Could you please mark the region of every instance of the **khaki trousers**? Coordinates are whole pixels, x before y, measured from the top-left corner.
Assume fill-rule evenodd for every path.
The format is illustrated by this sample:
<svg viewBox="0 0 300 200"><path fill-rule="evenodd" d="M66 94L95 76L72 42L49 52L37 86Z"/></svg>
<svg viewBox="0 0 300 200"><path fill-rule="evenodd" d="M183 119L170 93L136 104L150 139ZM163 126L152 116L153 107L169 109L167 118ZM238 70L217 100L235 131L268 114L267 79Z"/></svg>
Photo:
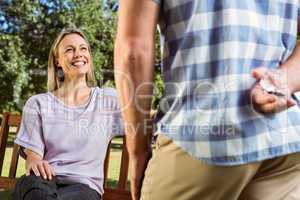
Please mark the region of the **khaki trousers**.
<svg viewBox="0 0 300 200"><path fill-rule="evenodd" d="M300 153L296 153L264 161L229 167L209 165L195 159L189 155L179 147L172 142L167 136L159 135L157 139L156 146L151 159L147 167L143 184L141 191L141 200L300 200L300 194L292 193L300 183Z"/></svg>

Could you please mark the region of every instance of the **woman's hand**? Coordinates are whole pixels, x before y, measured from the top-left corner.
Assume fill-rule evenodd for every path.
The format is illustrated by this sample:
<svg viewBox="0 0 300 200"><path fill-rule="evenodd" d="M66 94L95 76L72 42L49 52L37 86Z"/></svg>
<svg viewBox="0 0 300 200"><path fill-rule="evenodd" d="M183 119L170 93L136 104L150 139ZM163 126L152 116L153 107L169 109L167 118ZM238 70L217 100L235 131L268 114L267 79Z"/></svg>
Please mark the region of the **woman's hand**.
<svg viewBox="0 0 300 200"><path fill-rule="evenodd" d="M53 169L49 164L48 161L43 160L41 156L31 150L25 149L25 154L27 155L26 164L26 175L29 176L32 170L35 176L41 176L45 179L52 180L53 176L55 176L55 173Z"/></svg>

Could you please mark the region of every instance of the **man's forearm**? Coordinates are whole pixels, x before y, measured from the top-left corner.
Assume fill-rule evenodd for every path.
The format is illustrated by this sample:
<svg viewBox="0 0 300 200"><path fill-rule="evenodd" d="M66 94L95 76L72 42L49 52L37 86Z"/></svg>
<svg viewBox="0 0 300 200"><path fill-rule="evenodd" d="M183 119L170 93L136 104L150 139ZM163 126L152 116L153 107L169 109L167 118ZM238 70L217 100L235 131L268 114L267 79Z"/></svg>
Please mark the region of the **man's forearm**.
<svg viewBox="0 0 300 200"><path fill-rule="evenodd" d="M152 88L153 74L154 47L150 46L144 50L140 48L139 44L136 45L130 42L130 39L123 39L117 38L115 46L115 80L118 93L122 109L122 114L125 122L125 126L127 147L129 154L129 158L131 170L131 191L134 199L138 199L140 194L140 190L143 178L144 172L151 154L150 143L151 145L150 136L151 132L148 131L147 123L150 119L151 99L153 87Z"/></svg>
<svg viewBox="0 0 300 200"><path fill-rule="evenodd" d="M300 91L300 80L299 76L300 72L300 42L298 42L293 52L286 62L283 63L280 67L280 68L286 72L286 74L288 82L289 87L292 93Z"/></svg>
<svg viewBox="0 0 300 200"><path fill-rule="evenodd" d="M152 92L153 88L152 84L153 80L153 48L149 46L149 49L143 50L137 45L128 43L120 42L117 39L115 47L115 80L122 109L122 114L125 122L126 132L126 137L128 146L129 154L133 155L149 151L149 133L147 133L147 123L150 119L151 101Z"/></svg>
<svg viewBox="0 0 300 200"><path fill-rule="evenodd" d="M117 36L115 42L114 57L115 80L122 109L122 114L125 122L127 143L129 153L131 157L142 153L149 152L149 138L145 124L150 118L151 101L153 86L152 87L154 68L154 61L155 39L156 25L158 20L159 8L155 2L146 0L120 0Z"/></svg>

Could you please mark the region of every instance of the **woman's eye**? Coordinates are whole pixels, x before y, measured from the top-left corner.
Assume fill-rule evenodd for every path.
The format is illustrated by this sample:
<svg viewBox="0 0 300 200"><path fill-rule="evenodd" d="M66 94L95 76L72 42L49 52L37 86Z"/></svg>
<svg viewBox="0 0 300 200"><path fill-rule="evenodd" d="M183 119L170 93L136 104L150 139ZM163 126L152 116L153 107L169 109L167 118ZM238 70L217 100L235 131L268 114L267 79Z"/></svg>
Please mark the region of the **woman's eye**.
<svg viewBox="0 0 300 200"><path fill-rule="evenodd" d="M87 49L87 47L81 47L81 51L82 50L86 51Z"/></svg>
<svg viewBox="0 0 300 200"><path fill-rule="evenodd" d="M69 52L72 51L72 48L69 48L65 50L65 52Z"/></svg>

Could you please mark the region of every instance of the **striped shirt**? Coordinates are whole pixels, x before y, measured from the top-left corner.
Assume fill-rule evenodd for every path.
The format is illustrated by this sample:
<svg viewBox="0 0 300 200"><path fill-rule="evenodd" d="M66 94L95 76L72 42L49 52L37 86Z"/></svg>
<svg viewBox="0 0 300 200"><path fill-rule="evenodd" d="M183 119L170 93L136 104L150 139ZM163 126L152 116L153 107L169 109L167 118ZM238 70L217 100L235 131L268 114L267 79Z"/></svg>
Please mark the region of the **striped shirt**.
<svg viewBox="0 0 300 200"><path fill-rule="evenodd" d="M294 106L285 111L275 114L260 114L253 109L249 92L256 81L251 75L251 71L255 68L263 66L272 69L276 68L290 56L296 44L299 0L251 0L247 1L233 0L156 0L160 7L160 29L163 42L163 53L162 70L165 87L164 94L160 102L157 120L157 134L165 134L191 155L207 163L218 165L235 165L268 159L300 151L300 112L299 105Z"/></svg>

